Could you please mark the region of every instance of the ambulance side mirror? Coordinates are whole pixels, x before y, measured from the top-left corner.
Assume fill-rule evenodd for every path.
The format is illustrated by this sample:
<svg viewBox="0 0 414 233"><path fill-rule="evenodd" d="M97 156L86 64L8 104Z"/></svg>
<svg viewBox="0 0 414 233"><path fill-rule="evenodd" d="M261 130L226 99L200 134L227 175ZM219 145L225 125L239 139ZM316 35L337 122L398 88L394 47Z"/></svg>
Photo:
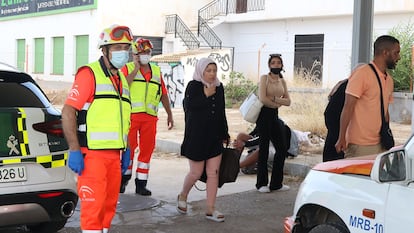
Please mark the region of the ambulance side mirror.
<svg viewBox="0 0 414 233"><path fill-rule="evenodd" d="M404 149L395 151L387 152L378 156L375 161L371 173L371 178L377 182L380 183L386 182L403 181L407 178L406 169L406 158Z"/></svg>

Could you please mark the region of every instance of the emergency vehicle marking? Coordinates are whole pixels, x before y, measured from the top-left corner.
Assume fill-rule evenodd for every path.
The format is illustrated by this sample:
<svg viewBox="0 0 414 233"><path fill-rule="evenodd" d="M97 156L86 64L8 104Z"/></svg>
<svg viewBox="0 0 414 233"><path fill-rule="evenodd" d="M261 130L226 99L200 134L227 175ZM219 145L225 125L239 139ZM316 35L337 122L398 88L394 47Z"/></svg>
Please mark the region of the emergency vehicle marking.
<svg viewBox="0 0 414 233"><path fill-rule="evenodd" d="M7 147L10 148L9 155L19 155L20 153L18 149L17 150L18 141L15 137L14 135L10 135L7 142Z"/></svg>
<svg viewBox="0 0 414 233"><path fill-rule="evenodd" d="M18 158L6 159L0 160L0 165L9 164L15 164L19 163L32 162L41 164L43 167L48 168L54 168L59 167L66 166L66 162L68 157L68 153L62 153L64 154L46 155L28 158Z"/></svg>
<svg viewBox="0 0 414 233"><path fill-rule="evenodd" d="M18 140L20 143L20 148L21 154L24 156L28 156L26 155L30 154L29 147L28 142L29 144L28 135L28 134L26 126L26 113L24 109L25 108L18 108L17 128L18 130Z"/></svg>
<svg viewBox="0 0 414 233"><path fill-rule="evenodd" d="M385 232L384 231L384 228L382 224L373 222L369 219L361 217L358 217L350 215L349 222L349 226L354 228L359 229L370 232L381 233Z"/></svg>

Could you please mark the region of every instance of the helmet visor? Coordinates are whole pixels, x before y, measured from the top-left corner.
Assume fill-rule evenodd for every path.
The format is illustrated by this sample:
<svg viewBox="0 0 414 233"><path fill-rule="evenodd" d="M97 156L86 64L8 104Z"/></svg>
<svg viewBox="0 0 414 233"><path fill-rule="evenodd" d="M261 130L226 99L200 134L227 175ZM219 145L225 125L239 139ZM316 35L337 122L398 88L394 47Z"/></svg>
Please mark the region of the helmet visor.
<svg viewBox="0 0 414 233"><path fill-rule="evenodd" d="M133 38L133 36L131 30L127 27L122 26L118 26L111 31L110 36L112 40L117 41L122 40L125 36L130 42Z"/></svg>

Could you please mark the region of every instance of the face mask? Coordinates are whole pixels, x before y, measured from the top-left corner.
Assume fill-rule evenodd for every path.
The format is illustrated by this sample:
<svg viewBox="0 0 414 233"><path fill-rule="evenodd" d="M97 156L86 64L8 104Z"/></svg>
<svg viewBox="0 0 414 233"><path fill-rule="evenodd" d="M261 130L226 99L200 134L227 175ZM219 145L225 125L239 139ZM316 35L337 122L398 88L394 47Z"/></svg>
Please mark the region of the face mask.
<svg viewBox="0 0 414 233"><path fill-rule="evenodd" d="M129 57L129 55L128 51L124 50L120 50L122 51L112 51L112 56L110 61L113 66L119 69L123 67L128 61Z"/></svg>
<svg viewBox="0 0 414 233"><path fill-rule="evenodd" d="M145 54L141 55L139 55L140 59L140 63L144 65L149 63L150 59L151 59L151 55Z"/></svg>
<svg viewBox="0 0 414 233"><path fill-rule="evenodd" d="M281 73L280 72L282 71L282 68L272 68L271 67L270 72L277 75Z"/></svg>

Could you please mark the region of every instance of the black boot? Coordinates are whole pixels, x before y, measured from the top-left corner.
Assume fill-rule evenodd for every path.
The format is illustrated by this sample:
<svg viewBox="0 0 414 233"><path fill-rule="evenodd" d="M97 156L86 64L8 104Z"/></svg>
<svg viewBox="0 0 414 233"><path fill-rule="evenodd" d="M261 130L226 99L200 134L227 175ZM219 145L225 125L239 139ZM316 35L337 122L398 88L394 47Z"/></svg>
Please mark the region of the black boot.
<svg viewBox="0 0 414 233"><path fill-rule="evenodd" d="M120 189L120 193L124 193L127 185L130 179L131 179L131 175L122 175Z"/></svg>
<svg viewBox="0 0 414 233"><path fill-rule="evenodd" d="M146 189L147 181L148 180L139 180L137 177L135 180L136 187L136 191L134 191L138 194L145 196L150 196L152 194L150 190Z"/></svg>

